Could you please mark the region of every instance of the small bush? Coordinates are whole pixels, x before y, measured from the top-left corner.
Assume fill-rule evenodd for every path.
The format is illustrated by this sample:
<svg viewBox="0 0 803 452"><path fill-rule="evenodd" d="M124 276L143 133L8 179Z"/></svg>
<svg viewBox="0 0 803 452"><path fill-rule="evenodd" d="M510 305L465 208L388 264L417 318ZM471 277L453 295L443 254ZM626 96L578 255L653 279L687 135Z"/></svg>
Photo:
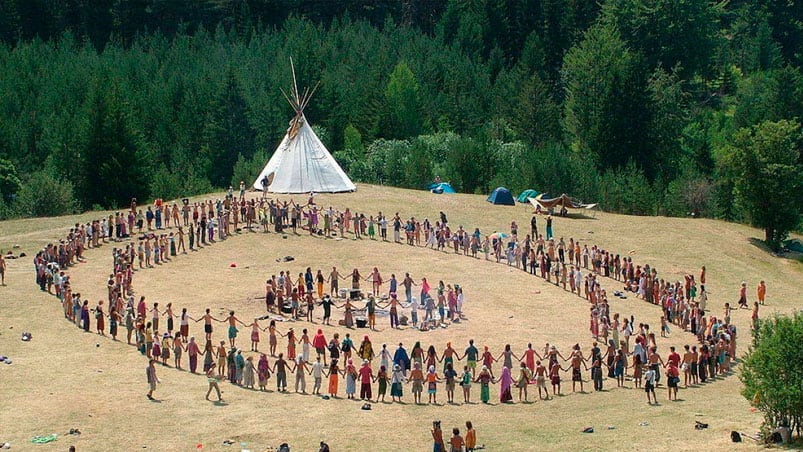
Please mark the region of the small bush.
<svg viewBox="0 0 803 452"><path fill-rule="evenodd" d="M37 217L65 215L75 213L77 209L72 183L55 178L46 172L42 171L31 174L22 185L12 207L17 214L21 216Z"/></svg>

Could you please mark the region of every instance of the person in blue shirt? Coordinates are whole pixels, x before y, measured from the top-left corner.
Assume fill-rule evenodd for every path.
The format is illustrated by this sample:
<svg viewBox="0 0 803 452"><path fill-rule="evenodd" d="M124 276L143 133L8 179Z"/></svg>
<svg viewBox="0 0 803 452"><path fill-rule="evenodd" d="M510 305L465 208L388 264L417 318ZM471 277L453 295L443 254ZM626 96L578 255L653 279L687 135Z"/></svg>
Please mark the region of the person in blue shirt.
<svg viewBox="0 0 803 452"><path fill-rule="evenodd" d="M399 366L404 376L406 377L406 372L411 368L410 364L410 360L409 356L402 343L400 343L394 355L393 360L393 364Z"/></svg>

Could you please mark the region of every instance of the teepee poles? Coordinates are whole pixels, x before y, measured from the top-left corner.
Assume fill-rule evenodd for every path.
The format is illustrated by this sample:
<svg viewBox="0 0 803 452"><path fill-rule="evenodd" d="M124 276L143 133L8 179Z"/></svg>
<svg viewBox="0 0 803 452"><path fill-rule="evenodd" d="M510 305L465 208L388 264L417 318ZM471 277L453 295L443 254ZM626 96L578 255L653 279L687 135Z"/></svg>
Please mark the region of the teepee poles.
<svg viewBox="0 0 803 452"><path fill-rule="evenodd" d="M292 57L290 57L290 62L293 79L293 86L295 98L296 102L300 105L300 101L299 96L297 81L293 62Z"/></svg>

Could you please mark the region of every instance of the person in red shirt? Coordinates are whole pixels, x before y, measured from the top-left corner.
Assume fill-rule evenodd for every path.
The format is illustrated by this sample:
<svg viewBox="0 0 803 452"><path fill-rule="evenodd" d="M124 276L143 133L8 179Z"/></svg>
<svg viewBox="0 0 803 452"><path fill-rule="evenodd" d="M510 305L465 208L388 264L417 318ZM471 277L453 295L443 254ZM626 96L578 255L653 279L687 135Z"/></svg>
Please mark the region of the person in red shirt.
<svg viewBox="0 0 803 452"><path fill-rule="evenodd" d="M372 393L371 384L373 380L373 372L369 362L367 359L364 359L361 367L358 371L361 383L360 394L361 400L370 400L372 397Z"/></svg>
<svg viewBox="0 0 803 452"><path fill-rule="evenodd" d="M675 347L671 345L670 349L670 353L667 359L667 362L677 367L678 366L680 365L681 358L679 354L676 351Z"/></svg>
<svg viewBox="0 0 803 452"><path fill-rule="evenodd" d="M668 362L667 376L668 384L667 382L668 392L668 396L669 400L677 400L677 396L679 383L679 369L677 365L673 360ZM671 354L670 357L671 360Z"/></svg>
<svg viewBox="0 0 803 452"><path fill-rule="evenodd" d="M328 365L326 362L326 356L327 342L323 333L322 329L318 329L316 334L313 339L312 344L316 351L318 358L323 357L324 366Z"/></svg>

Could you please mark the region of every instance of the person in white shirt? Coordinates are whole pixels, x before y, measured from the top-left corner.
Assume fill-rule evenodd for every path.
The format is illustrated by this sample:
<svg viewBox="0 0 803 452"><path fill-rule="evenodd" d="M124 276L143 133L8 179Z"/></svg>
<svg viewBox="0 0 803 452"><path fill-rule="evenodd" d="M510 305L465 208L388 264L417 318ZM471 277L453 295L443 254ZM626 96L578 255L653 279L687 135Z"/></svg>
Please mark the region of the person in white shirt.
<svg viewBox="0 0 803 452"><path fill-rule="evenodd" d="M312 375L314 379L314 385L312 393L315 394L320 394L320 389L322 381L322 375L324 366L321 360L319 355L315 361L312 365Z"/></svg>
<svg viewBox="0 0 803 452"><path fill-rule="evenodd" d="M651 404L650 394L652 394L652 399L657 405L657 399L656 394L654 388L655 388L656 374L654 370L650 368L645 372L644 377L645 384L644 388L647 395L647 400L648 404Z"/></svg>

